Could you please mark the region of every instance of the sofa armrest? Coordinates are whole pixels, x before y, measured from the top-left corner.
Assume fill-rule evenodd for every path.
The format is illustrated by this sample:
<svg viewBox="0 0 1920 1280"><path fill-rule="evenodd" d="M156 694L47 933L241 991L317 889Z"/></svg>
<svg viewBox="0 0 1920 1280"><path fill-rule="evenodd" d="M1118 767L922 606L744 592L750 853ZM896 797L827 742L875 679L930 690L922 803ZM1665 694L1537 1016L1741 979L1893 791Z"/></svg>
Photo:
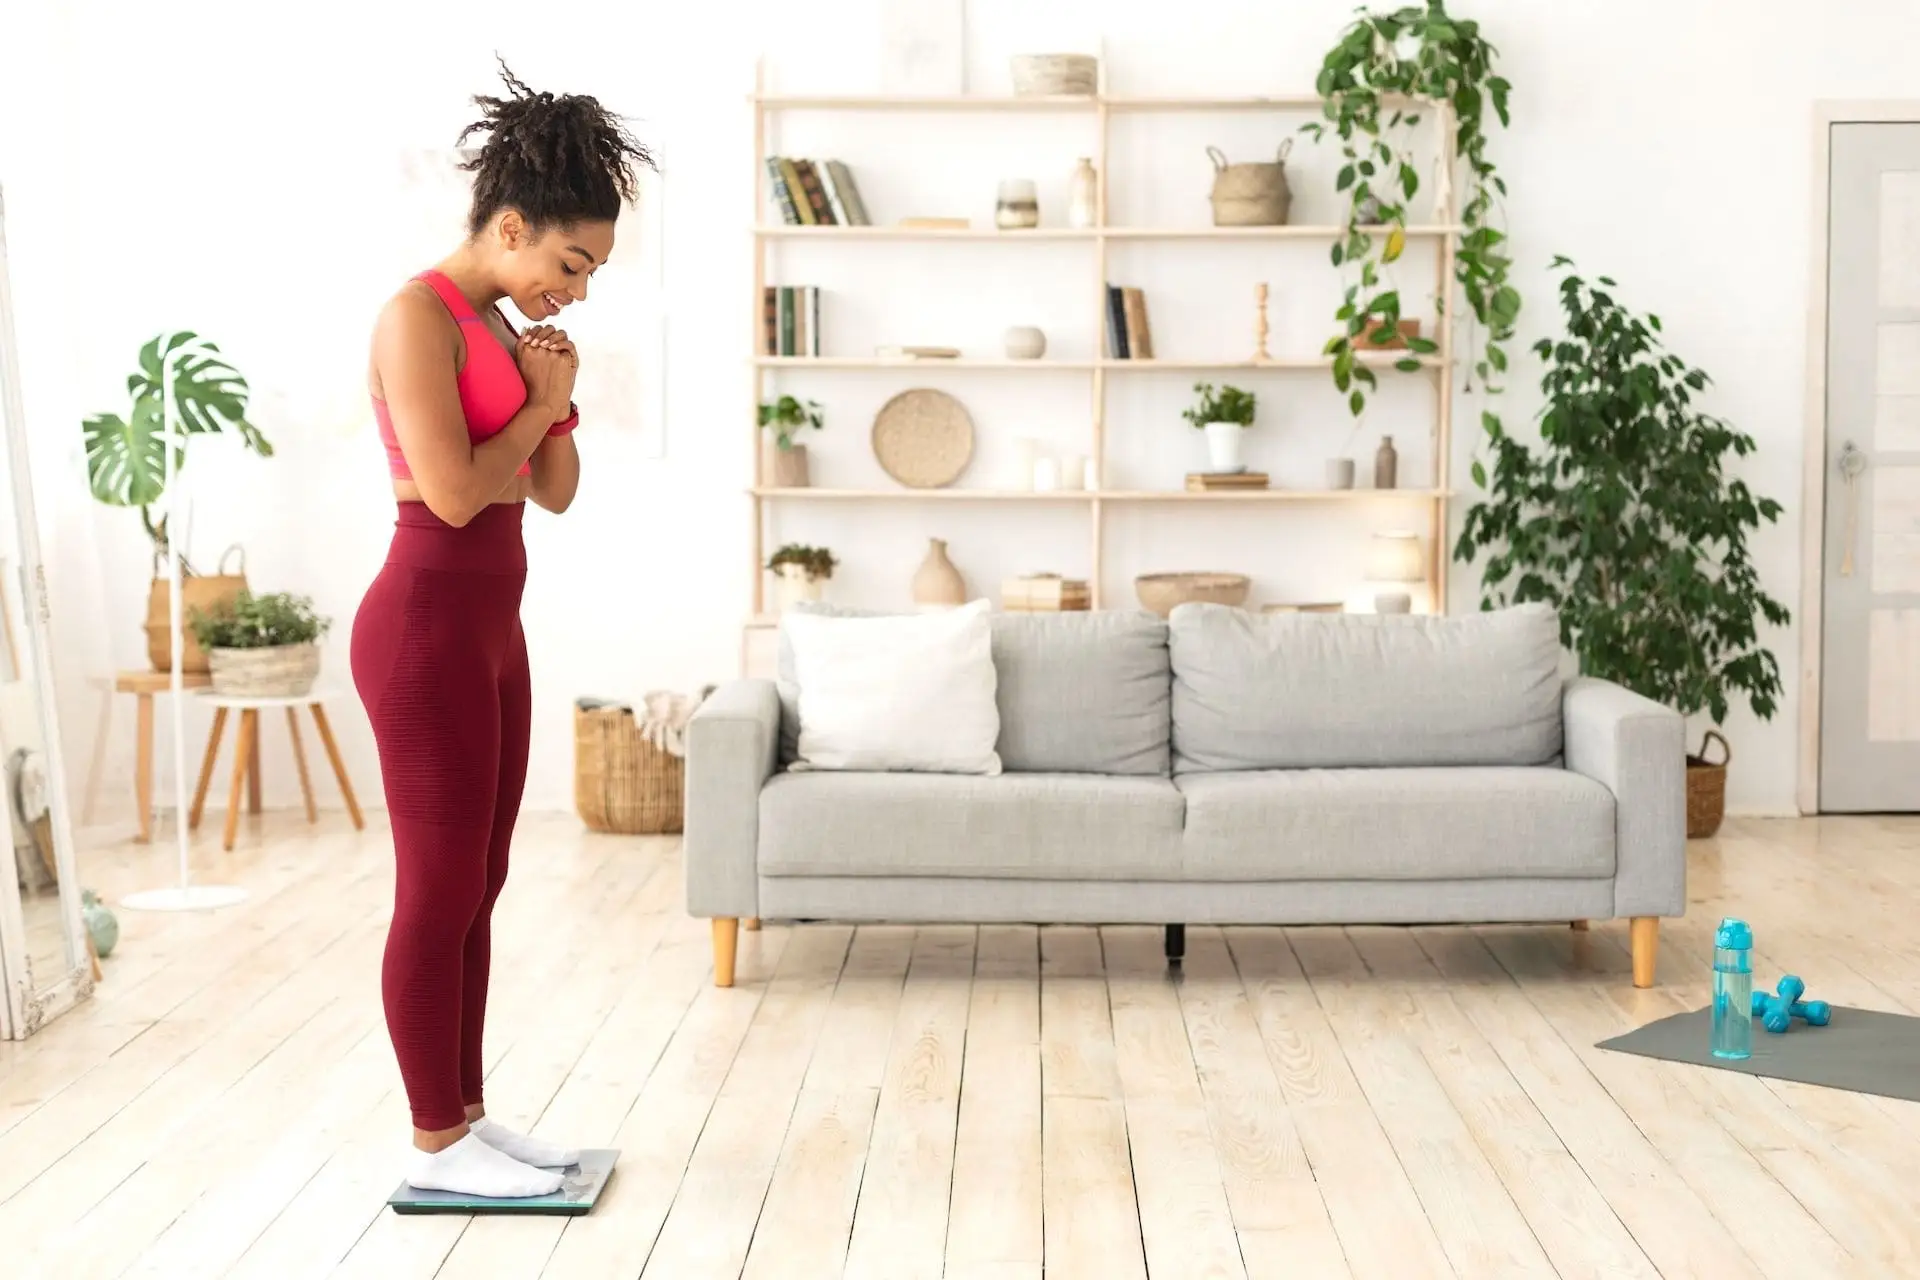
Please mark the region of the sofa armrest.
<svg viewBox="0 0 1920 1280"><path fill-rule="evenodd" d="M1615 917L1683 916L1686 905L1686 772L1684 719L1675 711L1611 682L1583 677L1569 681L1563 695L1566 768L1602 782L1613 794L1616 804Z"/></svg>
<svg viewBox="0 0 1920 1280"><path fill-rule="evenodd" d="M776 767L781 710L774 681L745 678L724 684L708 697L689 722L687 738L683 859L688 912L696 917L757 917L757 861L759 794Z"/></svg>

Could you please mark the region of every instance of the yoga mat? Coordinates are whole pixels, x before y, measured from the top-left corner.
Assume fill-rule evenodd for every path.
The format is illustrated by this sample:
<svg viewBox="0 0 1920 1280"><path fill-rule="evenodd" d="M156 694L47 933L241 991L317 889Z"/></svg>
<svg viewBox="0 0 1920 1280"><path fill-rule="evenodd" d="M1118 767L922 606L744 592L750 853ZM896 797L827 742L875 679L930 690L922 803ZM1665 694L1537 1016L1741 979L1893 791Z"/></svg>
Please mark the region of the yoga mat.
<svg viewBox="0 0 1920 1280"><path fill-rule="evenodd" d="M387 1202L399 1214L522 1214L578 1216L590 1212L606 1184L619 1154L618 1148L582 1150L579 1164L565 1171L566 1178L558 1192L545 1196L507 1199L462 1195L444 1191L415 1189L403 1181Z"/></svg>
<svg viewBox="0 0 1920 1280"><path fill-rule="evenodd" d="M1920 1017L1833 1006L1829 1026L1814 1028L1796 1020L1787 1034L1768 1033L1755 1018L1751 1057L1744 1060L1718 1059L1710 1053L1711 1014L1708 1008L1673 1015L1601 1043L1596 1047L1658 1059L1726 1069L1743 1073L1904 1100L1920 1102Z"/></svg>

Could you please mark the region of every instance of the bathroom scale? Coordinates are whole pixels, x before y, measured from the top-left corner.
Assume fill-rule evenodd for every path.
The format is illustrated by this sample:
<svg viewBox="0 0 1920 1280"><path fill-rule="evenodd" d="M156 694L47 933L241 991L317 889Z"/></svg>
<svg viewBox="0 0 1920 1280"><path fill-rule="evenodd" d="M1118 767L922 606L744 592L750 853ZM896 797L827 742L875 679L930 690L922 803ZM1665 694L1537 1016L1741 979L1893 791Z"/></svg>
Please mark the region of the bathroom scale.
<svg viewBox="0 0 1920 1280"><path fill-rule="evenodd" d="M422 1190L411 1187L404 1180L389 1199L389 1205L398 1214L521 1214L578 1216L590 1213L611 1175L620 1150L616 1149L590 1149L581 1151L580 1162L564 1171L565 1181L557 1191L543 1196L516 1198L494 1198L437 1190Z"/></svg>

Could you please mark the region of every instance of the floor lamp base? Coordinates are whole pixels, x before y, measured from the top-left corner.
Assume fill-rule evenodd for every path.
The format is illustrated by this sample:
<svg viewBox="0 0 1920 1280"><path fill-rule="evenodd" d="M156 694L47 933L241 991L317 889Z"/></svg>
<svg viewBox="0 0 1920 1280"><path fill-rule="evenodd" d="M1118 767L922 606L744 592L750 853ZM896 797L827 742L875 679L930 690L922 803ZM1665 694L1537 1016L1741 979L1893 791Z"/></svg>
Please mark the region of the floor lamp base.
<svg viewBox="0 0 1920 1280"><path fill-rule="evenodd" d="M122 900L124 906L132 910L177 911L208 910L233 905L247 899L247 890L238 887L210 885L194 885L190 886L142 891L129 895Z"/></svg>

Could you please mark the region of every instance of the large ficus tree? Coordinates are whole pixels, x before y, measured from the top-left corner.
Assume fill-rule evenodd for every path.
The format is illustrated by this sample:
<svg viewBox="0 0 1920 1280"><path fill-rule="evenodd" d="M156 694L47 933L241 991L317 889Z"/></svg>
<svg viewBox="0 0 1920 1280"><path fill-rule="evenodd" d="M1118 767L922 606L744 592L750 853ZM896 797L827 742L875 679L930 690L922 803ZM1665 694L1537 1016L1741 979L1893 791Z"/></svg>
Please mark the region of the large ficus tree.
<svg viewBox="0 0 1920 1280"><path fill-rule="evenodd" d="M1512 438L1492 416L1483 420L1491 468L1476 460L1471 474L1487 496L1469 509L1454 556L1469 563L1485 552L1482 607L1543 600L1559 609L1563 642L1577 655L1581 672L1615 681L1690 716L1703 711L1721 724L1734 697L1744 695L1756 717L1771 718L1782 689L1778 662L1759 640L1759 624L1786 625L1789 612L1763 590L1747 544L1750 532L1777 519L1783 508L1725 473L1726 457L1750 455L1755 441L1698 407L1709 377L1663 349L1657 315L1636 316L1614 298L1615 281L1601 276L1592 287L1558 257L1565 335L1537 342L1534 351L1546 364L1539 448Z"/></svg>
<svg viewBox="0 0 1920 1280"><path fill-rule="evenodd" d="M154 520L152 510L165 494L165 441L172 436L175 474L186 459L181 443L187 435L235 431L250 450L263 457L272 456L272 445L245 416L249 397L248 384L212 343L189 331L158 335L140 350L138 366L126 381L131 403L128 415L96 414L83 421L90 487L95 498L107 505L138 508L157 557L166 551L166 519ZM172 404L163 403L163 393L170 387Z"/></svg>

